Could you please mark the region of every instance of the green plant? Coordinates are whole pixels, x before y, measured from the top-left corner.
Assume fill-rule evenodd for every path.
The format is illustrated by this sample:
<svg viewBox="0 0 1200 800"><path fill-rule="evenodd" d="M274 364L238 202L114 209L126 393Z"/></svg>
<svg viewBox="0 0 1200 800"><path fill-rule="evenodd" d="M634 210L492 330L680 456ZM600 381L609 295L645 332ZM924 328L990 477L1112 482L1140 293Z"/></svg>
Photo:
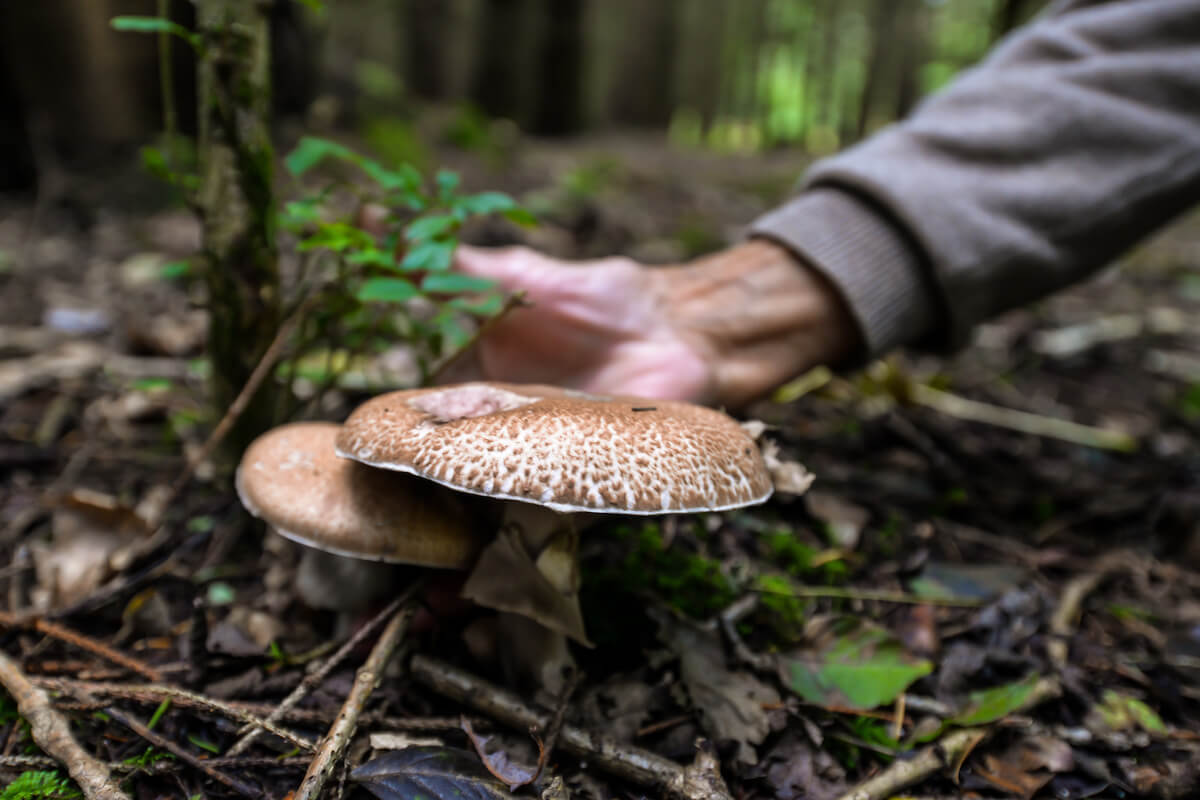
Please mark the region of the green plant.
<svg viewBox="0 0 1200 800"><path fill-rule="evenodd" d="M146 168L176 188L206 223L204 250L187 268L174 267L172 274L204 281L211 318L208 354L214 416L223 413L247 381L281 326L292 320L287 360L259 387L228 440L235 453L259 431L296 413L300 395L313 402L352 365L364 364L363 355L402 342L410 347L425 381L435 364L468 342L473 321L500 312L504 301L490 282L454 272L451 268L461 226L478 217L499 213L520 224L532 224L532 217L501 192L463 193L456 173L441 169L430 182L408 161L372 159L327 138L304 137L284 161L296 196L282 203L272 173L274 160L264 124L257 124L249 136L243 122L264 123L266 88L254 61L262 52L265 27L239 20L244 8L231 3L198 16L199 30L194 33L165 18L165 5L160 3L160 17L117 17L111 23L118 30L158 34L162 43L178 37L195 50L201 62L201 134L197 157L180 157L172 114L165 114L167 150L149 146L142 152ZM368 200L387 210L370 230L358 222L356 211ZM280 245L297 249L299 268L291 274L278 268ZM216 69L221 60L234 61L244 75L245 91L236 92L238 78ZM164 83L164 108L171 104L169 87ZM315 169L334 161L335 169Z"/></svg>
<svg viewBox="0 0 1200 800"><path fill-rule="evenodd" d="M83 796L68 779L55 771L25 771L0 791L0 800L72 800Z"/></svg>
<svg viewBox="0 0 1200 800"><path fill-rule="evenodd" d="M492 282L452 271L453 255L463 226L474 219L497 213L522 226L534 223L533 217L508 196L498 192L463 193L456 173L438 170L431 186L411 164L388 167L337 142L306 136L284 160L288 171L298 180L316 173L317 166L330 161L354 168L354 181L327 169L318 185L284 206L279 225L296 236L297 248L303 255L302 282L315 275L314 286L298 286L313 310L305 321L300 354L312 354L325 347L326 374L352 362L347 356L401 340L411 345L426 379L434 363L465 344L469 338L468 318L485 318L500 311L504 301ZM342 209L349 205L351 211L369 201L384 211L376 232L366 230ZM304 362L300 355L292 361L294 369Z"/></svg>

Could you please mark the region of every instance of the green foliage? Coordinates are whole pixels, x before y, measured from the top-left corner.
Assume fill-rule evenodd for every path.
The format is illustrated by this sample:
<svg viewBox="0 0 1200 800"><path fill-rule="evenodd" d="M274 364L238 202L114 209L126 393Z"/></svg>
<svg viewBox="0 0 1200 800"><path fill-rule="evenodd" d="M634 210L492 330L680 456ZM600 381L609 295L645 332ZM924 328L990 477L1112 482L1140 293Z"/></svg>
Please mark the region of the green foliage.
<svg viewBox="0 0 1200 800"><path fill-rule="evenodd" d="M892 701L914 681L930 673L934 667L930 661L914 657L905 651L901 643L885 630L853 617L846 617L836 621L823 639L807 649L793 652L783 657L781 663L784 680L790 688L806 701L819 706L850 708L867 710Z"/></svg>
<svg viewBox="0 0 1200 800"><path fill-rule="evenodd" d="M1200 382L1191 385L1180 394L1179 405L1180 411L1187 420L1192 421L1200 419Z"/></svg>
<svg viewBox="0 0 1200 800"><path fill-rule="evenodd" d="M360 351L376 341L406 341L412 345L426 374L433 361L464 345L469 336L466 317L488 317L503 306L493 282L453 272L453 254L464 225L475 219L497 214L524 226L535 220L508 196L497 192L463 193L456 173L439 170L430 183L410 163L388 166L336 142L316 137L304 137L285 159L285 166L296 179L315 174L319 166L348 167L360 176L354 184L337 177L337 169L324 170L325 184L284 205L279 226L296 237L297 247L327 278L314 292L316 313L299 358L329 342ZM354 220L338 216L334 200L349 192L360 202L369 200L386 210L376 229L368 232ZM429 310L421 316L395 313L418 300Z"/></svg>
<svg viewBox="0 0 1200 800"><path fill-rule="evenodd" d="M138 755L124 759L123 763L140 768L148 768L159 762L173 760L174 756L169 753L165 753L148 746L143 752Z"/></svg>
<svg viewBox="0 0 1200 800"><path fill-rule="evenodd" d="M199 35L168 19L157 17L127 16L119 16L111 19L110 24L114 30L125 32L165 34L177 37L198 51L202 45Z"/></svg>
<svg viewBox="0 0 1200 800"><path fill-rule="evenodd" d="M83 796L81 792L66 778L56 771L26 771L0 791L0 800L72 800Z"/></svg>

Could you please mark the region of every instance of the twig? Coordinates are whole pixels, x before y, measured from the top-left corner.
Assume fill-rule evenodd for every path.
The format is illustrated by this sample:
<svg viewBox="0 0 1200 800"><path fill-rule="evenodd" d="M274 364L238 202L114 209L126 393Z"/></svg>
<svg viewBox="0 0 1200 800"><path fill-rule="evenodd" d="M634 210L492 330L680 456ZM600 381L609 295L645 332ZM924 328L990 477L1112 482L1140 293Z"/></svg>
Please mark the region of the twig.
<svg viewBox="0 0 1200 800"><path fill-rule="evenodd" d="M1046 646L1049 658L1060 670L1068 664L1069 648L1068 639L1075 629L1078 621L1083 601L1111 574L1116 571L1122 560L1119 554L1108 554L1101 559L1094 570L1074 577L1065 586L1060 596L1058 605L1049 622L1049 628L1053 638L1049 639Z"/></svg>
<svg viewBox="0 0 1200 800"><path fill-rule="evenodd" d="M549 763L562 729L571 698L581 682L584 674L577 669L573 669L561 691L550 719L545 728L538 731L543 741L540 748L537 770L538 777L542 774Z"/></svg>
<svg viewBox="0 0 1200 800"><path fill-rule="evenodd" d="M507 296L503 305L495 314L480 324L470 338L458 349L438 365L432 372L429 378L429 384L438 384L454 366L458 364L469 352L473 351L478 342L492 330L496 325L516 308L530 306L524 291L517 291Z"/></svg>
<svg viewBox="0 0 1200 800"><path fill-rule="evenodd" d="M130 800L112 779L106 766L83 749L72 736L68 722L54 710L46 692L33 685L14 661L0 651L0 682L15 700L20 714L28 722L34 742L44 751L61 763L89 800Z"/></svg>
<svg viewBox="0 0 1200 800"><path fill-rule="evenodd" d="M0 610L0 626L15 628L26 627L94 654L154 682L163 682L163 676L160 671L142 662L116 650L100 641L85 636L44 618L23 619L17 615Z"/></svg>
<svg viewBox="0 0 1200 800"><path fill-rule="evenodd" d="M894 761L889 767L840 796L837 800L886 800L902 790L927 778L946 767L953 767L955 774L975 746L990 734L990 728L972 727L956 730L944 736L933 744L916 752L912 758ZM1060 683L1054 679L1041 679L1033 688L1018 710L1026 710L1060 694Z"/></svg>
<svg viewBox="0 0 1200 800"><path fill-rule="evenodd" d="M272 723L277 722L315 687L323 682L328 675L355 649L382 624L393 617L412 595L411 590L396 599L357 631L328 659L319 668L308 674L266 718L265 722ZM243 753L259 734L258 730L242 729L243 736L227 751L226 755L232 757Z"/></svg>
<svg viewBox="0 0 1200 800"><path fill-rule="evenodd" d="M1034 435L1057 439L1096 448L1130 452L1137 449L1137 440L1126 433L1088 426L1072 422L972 400L914 383L909 388L908 398L913 402L955 418L988 424Z"/></svg>
<svg viewBox="0 0 1200 800"><path fill-rule="evenodd" d="M315 744L268 720L260 717L242 707L186 690L162 685L131 685L89 682L57 678L45 679L33 678L33 682L40 686L70 694L76 694L76 688L91 695L112 696L136 700L146 698L155 701L166 699L219 714L268 732L299 749L311 752L316 749Z"/></svg>
<svg viewBox="0 0 1200 800"><path fill-rule="evenodd" d="M898 592L859 589L851 587L828 587L791 584L787 591L787 596L791 596L869 601L899 604L923 605L970 608L984 605L983 601L969 598L948 598L933 596L926 597ZM750 589L759 594L779 594L768 590Z"/></svg>
<svg viewBox="0 0 1200 800"><path fill-rule="evenodd" d="M215 757L204 761L211 766L229 769L260 769L277 767L288 768L306 767L310 760L305 757L254 757L232 758ZM26 770L31 769L57 769L60 765L58 761L51 757L32 755L0 755L0 769ZM164 773L177 771L180 767L179 763L168 760L161 760L148 764L140 764L128 762L109 762L103 765L111 772L120 773L144 772L149 773Z"/></svg>
<svg viewBox="0 0 1200 800"><path fill-rule="evenodd" d="M172 741L154 732L137 719L110 705L105 707L105 713L114 720L128 728L153 746L166 751L218 782L238 793L251 798L261 798L263 794L260 790L226 774L212 765L210 761L198 758ZM69 688L73 695L86 702L92 702L96 700L90 693L78 686L73 686Z"/></svg>
<svg viewBox="0 0 1200 800"><path fill-rule="evenodd" d="M621 744L580 728L564 724L559 735L560 746L615 776L642 785L654 786L688 800L718 800L731 797L725 787L712 785L712 754L699 753L696 764L686 767L643 749ZM466 705L515 729L526 731L535 726L547 726L551 714L531 709L514 694L444 662L419 654L413 657L409 667L412 677L436 692Z"/></svg>
<svg viewBox="0 0 1200 800"><path fill-rule="evenodd" d="M383 631L367 659L356 674L354 683L336 719L323 740L298 789L293 796L294 800L316 800L333 769L341 759L353 736L364 706L381 679L385 667L406 633L412 610L411 605L405 605L395 613Z"/></svg>
<svg viewBox="0 0 1200 800"><path fill-rule="evenodd" d="M840 796L837 800L885 800L900 791L936 773L944 767L960 763L971 750L989 734L986 728L965 728L947 735L934 745L923 749L910 759L896 760L885 770L862 782L850 791Z"/></svg>

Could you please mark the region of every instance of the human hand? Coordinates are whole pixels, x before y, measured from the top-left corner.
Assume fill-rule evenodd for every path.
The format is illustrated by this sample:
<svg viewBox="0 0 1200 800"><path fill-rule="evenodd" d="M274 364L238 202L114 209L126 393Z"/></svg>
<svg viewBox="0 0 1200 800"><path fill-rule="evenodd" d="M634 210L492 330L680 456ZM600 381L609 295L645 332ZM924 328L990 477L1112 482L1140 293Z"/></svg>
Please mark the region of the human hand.
<svg viewBox="0 0 1200 800"><path fill-rule="evenodd" d="M665 306L670 302L653 270L626 258L609 258L592 261L564 262L523 247L484 249L462 245L456 250L455 271L495 280L504 290L523 293L524 303L497 320L466 355L439 377L446 381L484 379L553 384L589 392L687 400L706 400L713 391L711 368L694 342L675 328Z"/></svg>
<svg viewBox="0 0 1200 800"><path fill-rule="evenodd" d="M765 240L752 240L682 266L647 267L624 257L569 263L520 247L489 250L463 246L457 252L455 268L467 274L494 279L506 290L524 292L528 306L515 308L482 336L471 352L442 377L446 380L484 379L549 383L591 392L686 400L736 407L745 404L813 366L844 361L862 346L858 329L840 296L830 284L783 248Z"/></svg>

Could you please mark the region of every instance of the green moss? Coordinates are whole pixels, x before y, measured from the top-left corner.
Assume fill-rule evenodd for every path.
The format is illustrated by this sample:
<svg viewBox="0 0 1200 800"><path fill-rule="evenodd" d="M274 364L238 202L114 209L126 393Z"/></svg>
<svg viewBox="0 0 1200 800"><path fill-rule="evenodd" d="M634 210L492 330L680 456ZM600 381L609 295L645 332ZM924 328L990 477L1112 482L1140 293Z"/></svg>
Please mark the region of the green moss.
<svg viewBox="0 0 1200 800"><path fill-rule="evenodd" d="M794 641L800 637L805 621L810 614L812 603L810 599L797 597L789 580L782 575L759 575L755 581L755 588L760 594L760 606L766 624L771 630L775 639L783 642Z"/></svg>
<svg viewBox="0 0 1200 800"><path fill-rule="evenodd" d="M719 561L691 551L681 541L666 547L659 524L647 522L639 526L620 526L613 533L622 550L619 560L598 566L585 564L584 587L593 592L633 595L649 591L674 608L691 617L704 618L712 615L731 603L735 597L732 585L723 572Z"/></svg>

